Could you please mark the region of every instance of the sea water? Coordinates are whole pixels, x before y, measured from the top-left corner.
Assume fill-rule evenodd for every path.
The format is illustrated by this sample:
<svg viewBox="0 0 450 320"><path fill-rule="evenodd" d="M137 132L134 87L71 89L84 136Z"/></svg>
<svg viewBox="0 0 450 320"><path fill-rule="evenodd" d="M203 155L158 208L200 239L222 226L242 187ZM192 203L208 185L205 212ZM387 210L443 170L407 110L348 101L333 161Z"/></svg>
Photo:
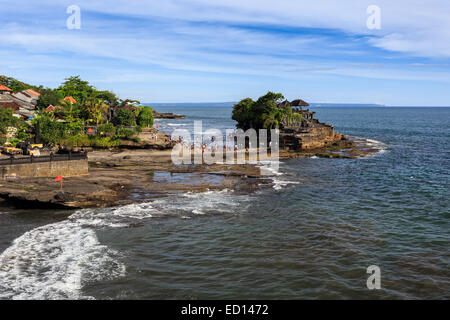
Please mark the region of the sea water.
<svg viewBox="0 0 450 320"><path fill-rule="evenodd" d="M248 195L227 190L198 193L185 193L173 198L148 201L123 207L72 211L18 210L0 207L0 299L296 299L315 298L338 299L422 298L450 299L450 251L449 170L450 108L317 108L313 109L321 121L333 124L338 132L365 139L380 149L378 153L363 159L326 159L313 157L283 161L278 173L273 175L273 187ZM156 111L186 114L186 120L158 120L159 128L167 133L176 128L193 129L193 120L202 120L204 129L213 128L223 130L234 127L230 107L165 107ZM381 269L381 290L367 290L367 268L375 264Z"/></svg>

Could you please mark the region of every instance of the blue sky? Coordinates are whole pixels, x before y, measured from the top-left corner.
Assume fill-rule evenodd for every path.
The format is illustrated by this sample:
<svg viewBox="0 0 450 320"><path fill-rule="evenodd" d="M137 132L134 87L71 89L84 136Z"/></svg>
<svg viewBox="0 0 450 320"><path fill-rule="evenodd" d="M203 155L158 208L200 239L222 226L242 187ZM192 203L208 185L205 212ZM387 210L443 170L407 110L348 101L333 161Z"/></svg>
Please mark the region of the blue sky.
<svg viewBox="0 0 450 320"><path fill-rule="evenodd" d="M450 106L450 2L446 0L417 1L357 0L349 1L319 0L315 1L285 0L195 0L137 1L133 0L91 1L1 1L0 74L6 74L30 83L56 87L68 76L79 75L99 88L112 90L123 98L135 98L145 102L211 102L236 101L245 97L256 98L269 90L281 92L289 99L302 98L310 102L358 103L378 103L390 105ZM71 5L78 5L81 10L81 29L68 30L66 8ZM369 15L366 10L369 5L377 5L381 10L381 29L368 30L366 24Z"/></svg>

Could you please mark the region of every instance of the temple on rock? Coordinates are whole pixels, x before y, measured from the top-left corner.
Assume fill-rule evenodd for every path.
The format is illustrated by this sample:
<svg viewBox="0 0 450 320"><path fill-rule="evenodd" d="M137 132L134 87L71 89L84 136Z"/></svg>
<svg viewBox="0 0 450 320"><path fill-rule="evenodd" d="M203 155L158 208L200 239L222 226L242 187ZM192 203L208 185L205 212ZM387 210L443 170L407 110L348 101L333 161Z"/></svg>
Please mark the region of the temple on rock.
<svg viewBox="0 0 450 320"><path fill-rule="evenodd" d="M316 113L302 107L309 107L309 104L301 99L290 101L286 100L276 105L280 108L284 108L291 106L293 115L302 115L286 118L282 122L280 128L280 147L295 150L308 150L322 148L326 146L342 139L342 135L334 132L334 127L326 123L322 123L317 119L314 118L315 114Z"/></svg>

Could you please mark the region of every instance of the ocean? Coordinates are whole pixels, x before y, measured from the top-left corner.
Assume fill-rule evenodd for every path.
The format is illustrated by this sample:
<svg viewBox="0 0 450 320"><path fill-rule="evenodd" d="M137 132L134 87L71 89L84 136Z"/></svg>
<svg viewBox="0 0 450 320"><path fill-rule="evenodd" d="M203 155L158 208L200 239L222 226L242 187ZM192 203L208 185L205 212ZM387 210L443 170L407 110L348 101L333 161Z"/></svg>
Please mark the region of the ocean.
<svg viewBox="0 0 450 320"><path fill-rule="evenodd" d="M450 108L334 107L312 107L320 121L333 124L338 132L351 136L369 139L381 147L378 153L363 159L341 159L307 158L282 161L278 175L274 176L274 187L246 195L229 190L182 194L175 198L144 202L123 207L72 211L20 210L0 207L0 299L450 299L450 245L449 174ZM160 129L168 133L177 128L192 130L193 120L203 120L203 129L214 128L222 130L234 127L230 107L158 107L156 111L186 114L186 120L157 120ZM377 265L381 271L381 290L367 290L367 267Z"/></svg>

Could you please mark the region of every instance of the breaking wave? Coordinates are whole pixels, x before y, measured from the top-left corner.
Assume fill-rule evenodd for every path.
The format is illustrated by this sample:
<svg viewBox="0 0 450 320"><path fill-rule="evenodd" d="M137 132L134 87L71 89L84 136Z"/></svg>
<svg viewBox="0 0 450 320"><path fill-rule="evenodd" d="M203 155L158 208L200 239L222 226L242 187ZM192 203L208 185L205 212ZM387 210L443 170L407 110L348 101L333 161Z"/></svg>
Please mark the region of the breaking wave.
<svg viewBox="0 0 450 320"><path fill-rule="evenodd" d="M121 207L91 210L87 209L79 210L63 221L39 227L27 232L13 241L12 245L0 255L0 299L93 299L94 297L83 295L82 289L87 284L94 282L110 280L124 276L126 272L126 266L121 262L124 257L118 252L100 243L96 234L96 228L120 228L137 226L144 219L167 216L176 216L183 219L187 219L200 215L233 213L239 210L245 210L245 202L249 197L234 195L232 191L223 190L198 193L187 193L168 199L157 200L152 202L133 204Z"/></svg>
<svg viewBox="0 0 450 320"><path fill-rule="evenodd" d="M106 280L118 277L125 273L125 266L119 261L117 252L99 243L94 230L81 227L78 223L69 220L33 229L14 240L13 244L0 255L0 298L5 299L90 299L91 297L81 295L81 290L84 285L93 281Z"/></svg>
<svg viewBox="0 0 450 320"><path fill-rule="evenodd" d="M379 141L372 139L356 137L352 137L353 141L360 145L365 147L370 150L374 150L375 152L370 156L379 155L385 153L388 149L386 144L380 141Z"/></svg>

